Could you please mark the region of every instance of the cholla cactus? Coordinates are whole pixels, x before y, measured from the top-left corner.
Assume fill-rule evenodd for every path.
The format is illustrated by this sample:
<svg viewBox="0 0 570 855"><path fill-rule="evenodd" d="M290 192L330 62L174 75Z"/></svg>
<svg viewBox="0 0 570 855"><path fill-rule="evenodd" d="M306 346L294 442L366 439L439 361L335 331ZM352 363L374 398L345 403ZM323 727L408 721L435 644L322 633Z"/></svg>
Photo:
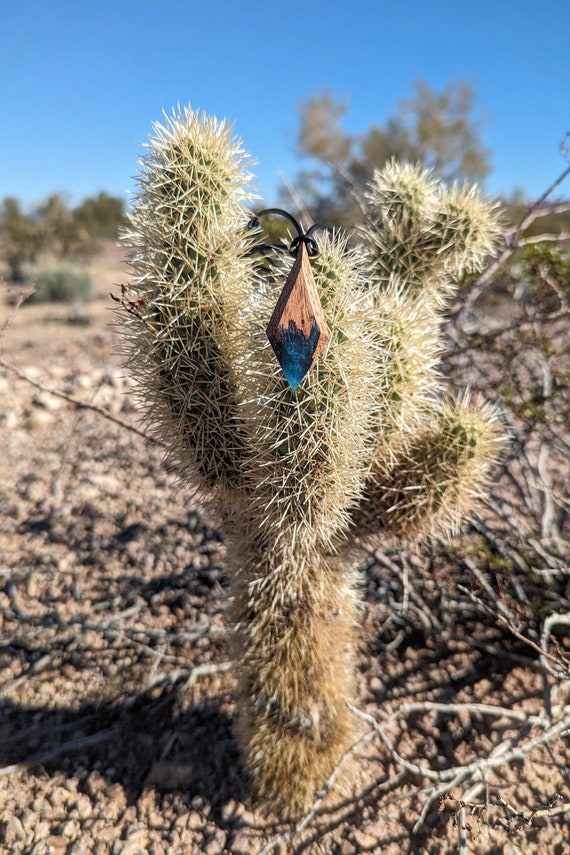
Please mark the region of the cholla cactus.
<svg viewBox="0 0 570 855"><path fill-rule="evenodd" d="M368 193L369 215L359 247L349 249L340 234L319 235L320 254L311 264L331 337L321 355L295 391L288 386L264 331L292 263L275 249L269 269L254 250L261 237L247 226L251 218L247 157L225 124L186 109L157 126L142 167L128 238L133 249L133 298L124 297L130 363L150 419L172 450L185 477L198 478L217 506L227 542L232 584L231 610L240 665L240 717L238 731L245 761L260 801L287 817L306 809L355 736L347 703L352 697L354 640L357 606L351 557L355 538L388 537L408 539L452 531L483 496L487 475L502 442L494 411L488 405L444 400L436 367L440 350L440 314L462 270L479 267L497 232L494 210L471 189L446 189L420 168L393 163L375 176Z"/></svg>

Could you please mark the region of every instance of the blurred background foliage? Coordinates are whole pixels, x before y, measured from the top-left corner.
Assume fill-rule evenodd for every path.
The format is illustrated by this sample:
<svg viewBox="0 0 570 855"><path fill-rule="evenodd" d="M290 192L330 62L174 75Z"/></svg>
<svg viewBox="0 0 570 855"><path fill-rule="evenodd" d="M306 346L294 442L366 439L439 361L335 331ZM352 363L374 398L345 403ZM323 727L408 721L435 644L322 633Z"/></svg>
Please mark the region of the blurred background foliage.
<svg viewBox="0 0 570 855"><path fill-rule="evenodd" d="M381 169L390 158L421 163L449 183L459 179L481 182L490 173L490 151L484 147L481 137L481 120L475 116L475 94L471 85L464 82L451 82L441 93L434 92L424 81L417 81L411 98L401 101L395 114L387 119L384 126L373 125L362 135L350 135L343 130L342 121L349 109L346 100L335 100L327 90L300 104L300 124L297 138L299 154L314 160L314 168L301 171L296 180L297 189L317 221L330 221L338 225L350 225L358 221L361 214L356 200L376 169Z"/></svg>
<svg viewBox="0 0 570 855"><path fill-rule="evenodd" d="M5 278L9 287L31 285L37 287L32 299L61 302L85 298L89 290L85 282L85 277L73 271L73 267L84 265L99 252L105 239L116 240L125 218L125 206L122 199L101 192L95 197L86 199L75 208L71 208L62 194L54 193L41 203L26 212L17 198L7 197L0 203L0 256L6 268Z"/></svg>

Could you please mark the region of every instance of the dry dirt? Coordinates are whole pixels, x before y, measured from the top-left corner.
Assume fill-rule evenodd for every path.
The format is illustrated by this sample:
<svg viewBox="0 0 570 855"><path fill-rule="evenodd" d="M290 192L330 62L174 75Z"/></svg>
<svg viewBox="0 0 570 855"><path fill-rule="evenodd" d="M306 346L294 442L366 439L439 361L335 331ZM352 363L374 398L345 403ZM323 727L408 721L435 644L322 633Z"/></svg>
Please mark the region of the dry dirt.
<svg viewBox="0 0 570 855"><path fill-rule="evenodd" d="M468 791L482 776L462 779L441 804L433 796L433 781L419 774L418 765L438 772L530 741L541 727L458 707L455 714L417 710L385 726L388 743L377 735L354 751L351 780L333 808L325 805L295 835L252 805L232 732L235 678L229 656L225 614L227 593L223 542L195 496L182 491L163 460L163 450L121 424L137 425L137 414L117 349L108 290L127 278L118 251L111 247L93 266L99 297L81 309L53 306L0 307L4 321L11 318L1 343L3 359L45 388L40 389L6 369L0 378L0 852L38 855L148 855L286 853L493 853L570 854L569 736L563 732L552 745L531 746L516 761L487 770L480 787ZM399 580L372 560L362 570L364 610L358 666L358 708L378 720L410 703L485 704L537 715L543 704L543 675L529 650L501 649L482 632L475 646L454 626L438 633L411 632L405 620L386 620L386 599L400 597ZM47 391L53 389L114 415L119 423ZM454 584L444 576L432 565L433 585ZM359 718L364 735L371 723Z"/></svg>

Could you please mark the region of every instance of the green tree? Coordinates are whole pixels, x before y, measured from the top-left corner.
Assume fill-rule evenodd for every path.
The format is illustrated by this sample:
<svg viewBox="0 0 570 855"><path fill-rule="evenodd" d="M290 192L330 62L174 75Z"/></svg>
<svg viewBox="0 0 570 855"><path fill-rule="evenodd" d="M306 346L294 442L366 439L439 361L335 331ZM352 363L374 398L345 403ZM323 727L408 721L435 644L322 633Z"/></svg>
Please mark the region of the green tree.
<svg viewBox="0 0 570 855"><path fill-rule="evenodd" d="M0 210L0 250L3 258L8 267L8 279L15 283L24 281L26 277L26 265L34 265L42 255L59 260L87 259L97 252L97 244L84 225L75 218L63 198L60 194L52 194L30 214L24 213L19 200L9 197L3 200Z"/></svg>
<svg viewBox="0 0 570 855"><path fill-rule="evenodd" d="M74 220L85 228L90 235L97 238L116 238L120 228L125 222L125 208L123 199L112 196L103 191L96 196L85 199L73 212Z"/></svg>
<svg viewBox="0 0 570 855"><path fill-rule="evenodd" d="M481 142L479 124L474 115L474 92L470 83L452 82L442 92L436 93L424 81L417 81L411 98L401 101L394 116L390 117L383 127L374 124L362 135L349 135L342 130L342 120L349 108L346 100L335 100L329 92L312 97L302 105L298 141L301 154L317 160L317 169L300 173L298 180L301 192L316 219L347 224L360 219L357 199L377 168L381 169L392 157L410 162L419 162L435 170L448 184L458 179L481 181L489 173L489 153Z"/></svg>
<svg viewBox="0 0 570 855"><path fill-rule="evenodd" d="M40 224L23 213L19 200L13 197L6 197L2 202L0 213L0 242L3 259L8 267L8 278L16 284L25 280L24 271L25 265L34 261L41 247L42 239Z"/></svg>
<svg viewBox="0 0 570 855"><path fill-rule="evenodd" d="M88 258L97 252L97 244L84 225L77 221L61 194L52 194L36 211L35 215L41 223L43 236L43 249L51 255L59 259Z"/></svg>

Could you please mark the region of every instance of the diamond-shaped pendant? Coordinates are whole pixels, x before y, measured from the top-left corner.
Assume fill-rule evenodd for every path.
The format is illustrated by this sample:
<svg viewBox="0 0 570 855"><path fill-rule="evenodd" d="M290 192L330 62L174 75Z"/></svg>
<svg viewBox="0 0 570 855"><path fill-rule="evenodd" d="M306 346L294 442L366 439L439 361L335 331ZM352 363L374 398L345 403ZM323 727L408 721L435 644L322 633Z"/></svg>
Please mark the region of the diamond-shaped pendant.
<svg viewBox="0 0 570 855"><path fill-rule="evenodd" d="M266 330L267 335L285 376L292 390L296 389L325 346L331 336L326 323L314 280L306 244L302 240L299 245L295 261L272 315Z"/></svg>

